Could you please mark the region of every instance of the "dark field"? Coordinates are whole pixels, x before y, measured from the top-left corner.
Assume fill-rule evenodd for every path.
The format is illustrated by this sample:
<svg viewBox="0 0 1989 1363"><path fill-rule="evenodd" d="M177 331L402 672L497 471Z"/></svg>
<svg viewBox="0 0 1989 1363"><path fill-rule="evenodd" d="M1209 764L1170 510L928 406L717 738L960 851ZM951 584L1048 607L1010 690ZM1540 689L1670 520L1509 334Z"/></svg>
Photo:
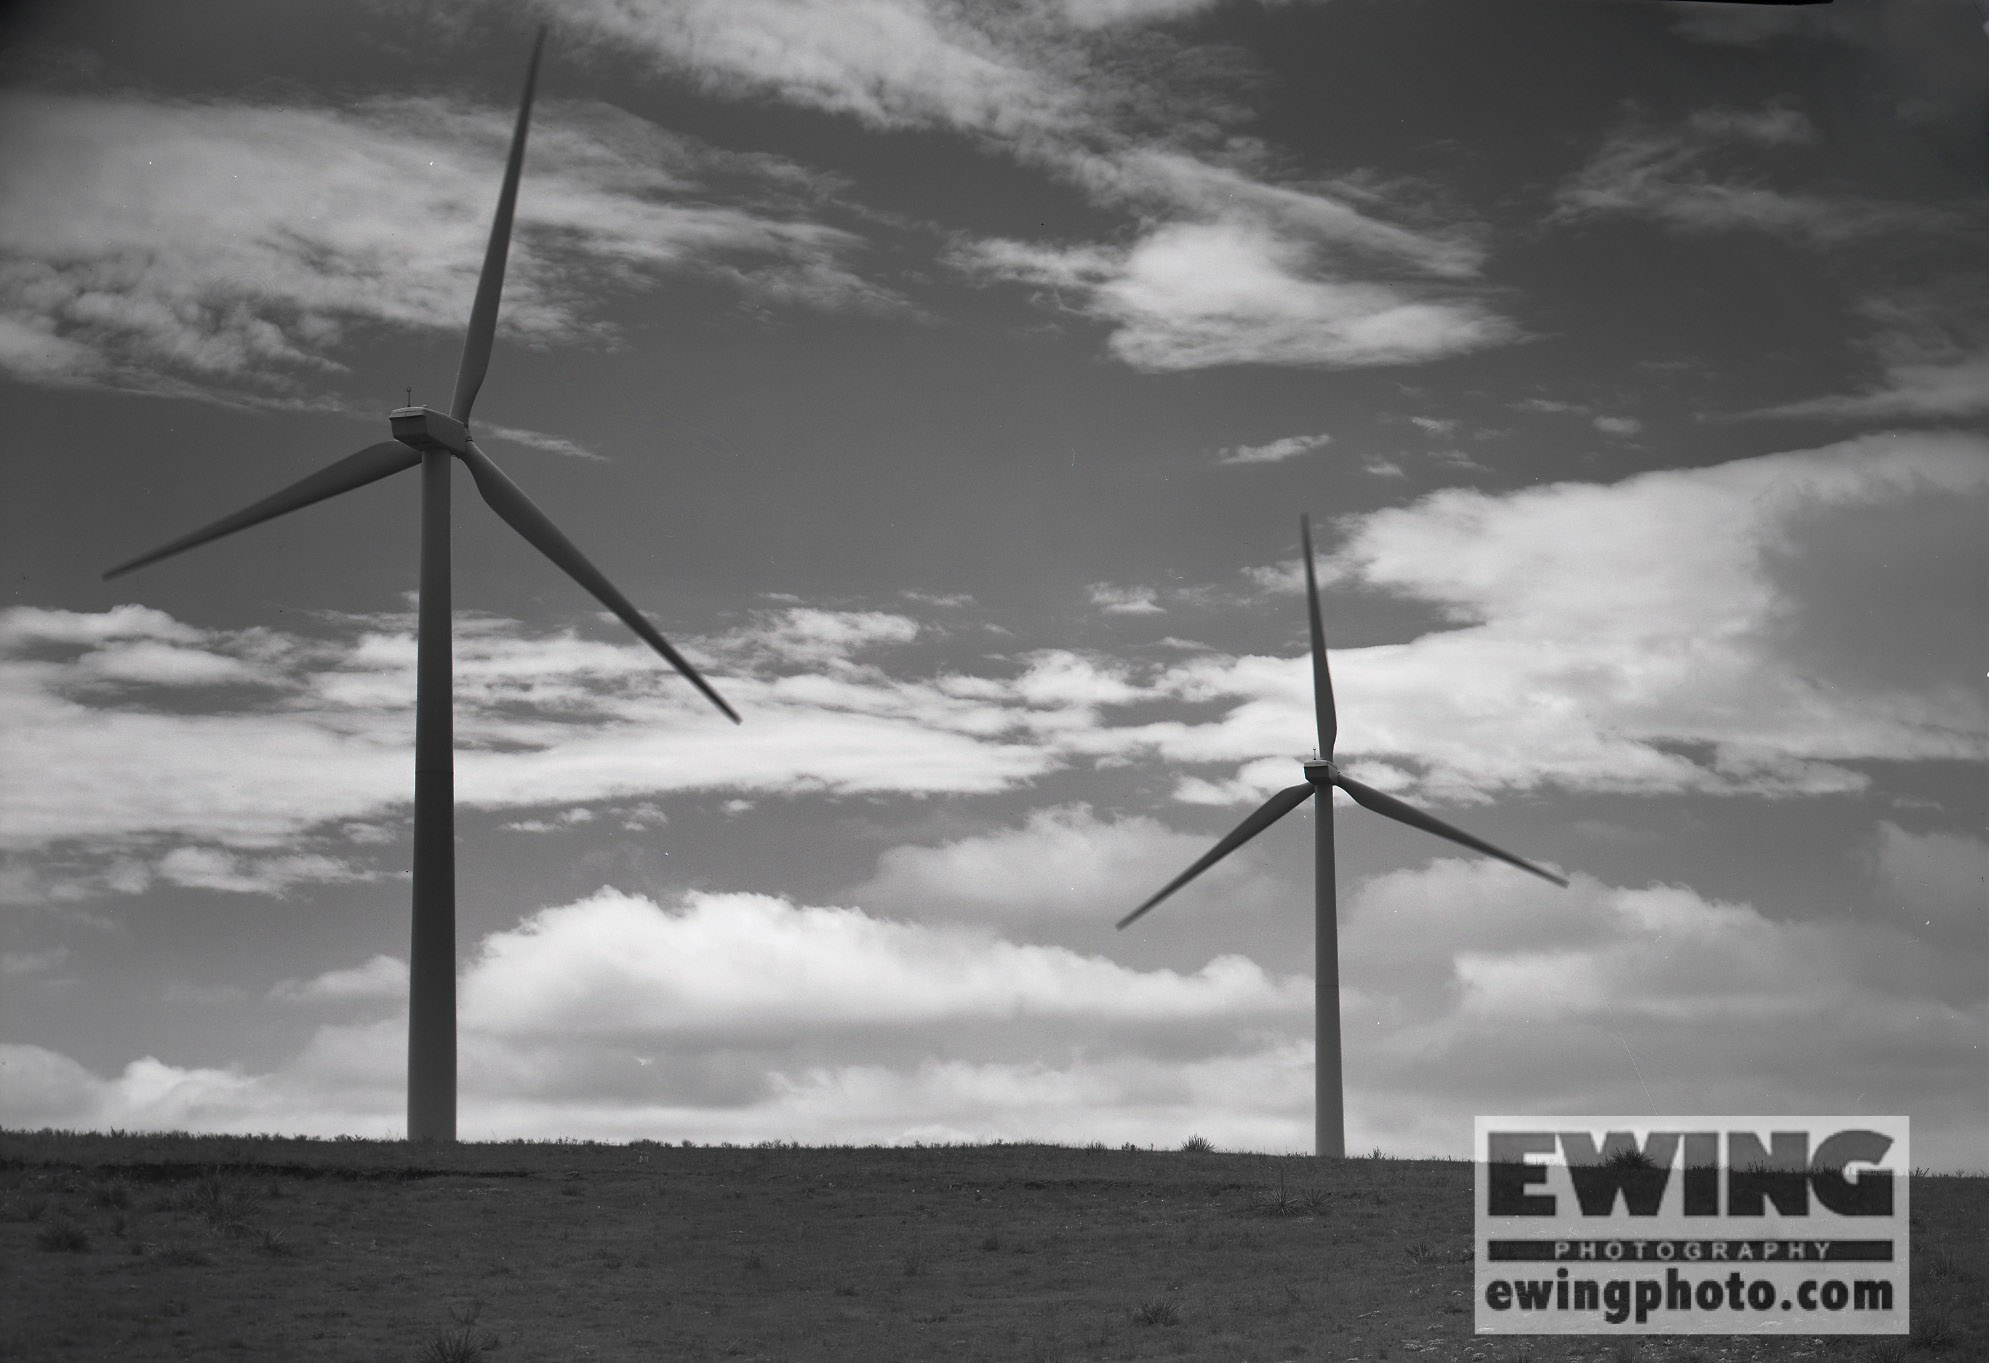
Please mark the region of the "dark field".
<svg viewBox="0 0 1989 1363"><path fill-rule="evenodd" d="M1989 1359L1989 1177L1915 1177L1912 1195L1914 1335L1910 1338L1474 1338L1471 1311L1469 1164L1032 1146L853 1149L496 1143L437 1149L382 1142L0 1133L1 1356L20 1359L527 1360L1243 1360L1646 1360Z"/></svg>

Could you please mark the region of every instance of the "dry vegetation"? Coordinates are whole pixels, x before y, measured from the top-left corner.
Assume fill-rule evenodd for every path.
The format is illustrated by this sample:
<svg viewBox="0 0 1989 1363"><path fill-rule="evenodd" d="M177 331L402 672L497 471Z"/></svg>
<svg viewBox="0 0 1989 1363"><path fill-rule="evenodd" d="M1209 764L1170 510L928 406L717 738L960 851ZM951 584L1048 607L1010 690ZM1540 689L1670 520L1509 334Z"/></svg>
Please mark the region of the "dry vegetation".
<svg viewBox="0 0 1989 1363"><path fill-rule="evenodd" d="M1989 1357L1983 1272L1989 1268L1989 1177L1915 1179L1914 1336L1910 1339L1477 1339L1470 1334L1470 1166L1454 1163L1034 1146L856 1149L505 1143L437 1149L382 1142L0 1133L0 1357L41 1360L237 1358L526 1363L530 1360L1059 1360L1677 1360L1969 1360Z"/></svg>

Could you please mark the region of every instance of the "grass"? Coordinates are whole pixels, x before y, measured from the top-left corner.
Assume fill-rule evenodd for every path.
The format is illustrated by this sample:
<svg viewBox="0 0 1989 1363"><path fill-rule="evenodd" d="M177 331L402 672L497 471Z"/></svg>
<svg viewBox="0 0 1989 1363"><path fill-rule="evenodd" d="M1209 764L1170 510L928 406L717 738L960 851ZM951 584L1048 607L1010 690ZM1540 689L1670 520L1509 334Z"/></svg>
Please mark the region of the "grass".
<svg viewBox="0 0 1989 1363"><path fill-rule="evenodd" d="M90 1237L82 1227L66 1220L54 1220L43 1226L36 1236L36 1245L44 1251L79 1253L88 1251L91 1247Z"/></svg>
<svg viewBox="0 0 1989 1363"><path fill-rule="evenodd" d="M1383 1360L1389 1363L1610 1363L1620 1342L1639 1363L1882 1363L1989 1358L1989 1322L1977 1297L1989 1263L1989 1177L1915 1181L1914 1339L1753 1337L1495 1338L1471 1335L1470 1165L1460 1162L1275 1157L1231 1152L1007 1146L882 1149L494 1143L430 1148L395 1142L0 1134L0 1357L58 1360L210 1358L438 1360L810 1360L947 1359L949 1363L1103 1360ZM95 1249L51 1253L37 1239L57 1226L75 1226Z"/></svg>
<svg viewBox="0 0 1989 1363"><path fill-rule="evenodd" d="M478 1326L482 1303L474 1300L467 1307L451 1311L452 1326L432 1339L420 1356L421 1363L479 1363L490 1351L500 1348L501 1342L496 1336Z"/></svg>

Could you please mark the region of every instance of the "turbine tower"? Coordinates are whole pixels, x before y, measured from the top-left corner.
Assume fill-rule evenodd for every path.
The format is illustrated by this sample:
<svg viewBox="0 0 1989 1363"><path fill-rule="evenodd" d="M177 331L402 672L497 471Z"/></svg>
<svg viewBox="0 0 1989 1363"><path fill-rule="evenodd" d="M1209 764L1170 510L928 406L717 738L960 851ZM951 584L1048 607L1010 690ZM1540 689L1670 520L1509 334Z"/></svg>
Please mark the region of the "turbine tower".
<svg viewBox="0 0 1989 1363"><path fill-rule="evenodd" d="M1305 782L1279 791L1211 850L1118 923L1122 930L1176 891L1316 794L1320 797L1315 813L1315 1036L1315 1150L1319 1156L1344 1157L1345 1152L1332 787L1337 786L1369 810L1481 852L1564 887L1566 879L1496 847L1343 774L1332 760L1337 733L1337 720L1314 571L1309 518L1301 516L1301 528L1308 602L1314 697L1319 744L1317 758L1303 762Z"/></svg>
<svg viewBox="0 0 1989 1363"><path fill-rule="evenodd" d="M453 776L450 460L466 464L481 497L499 517L623 621L736 724L740 718L710 685L474 442L467 422L489 364L538 67L547 33L542 26L536 36L449 412L410 406L389 413L392 439L369 446L219 521L108 570L107 579L414 467L422 469L407 1110L410 1140L452 1142L456 1134L456 957Z"/></svg>

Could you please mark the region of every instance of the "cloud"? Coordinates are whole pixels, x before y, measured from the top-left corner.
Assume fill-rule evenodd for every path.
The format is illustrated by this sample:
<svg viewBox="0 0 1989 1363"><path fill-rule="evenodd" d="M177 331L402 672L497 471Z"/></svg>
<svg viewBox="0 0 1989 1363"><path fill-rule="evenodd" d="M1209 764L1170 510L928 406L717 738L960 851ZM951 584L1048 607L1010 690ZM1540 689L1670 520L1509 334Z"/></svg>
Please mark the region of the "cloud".
<svg viewBox="0 0 1989 1363"><path fill-rule="evenodd" d="M1617 436L1633 436L1640 433L1644 427L1643 421L1633 417L1595 416L1592 423L1596 429L1606 434Z"/></svg>
<svg viewBox="0 0 1989 1363"><path fill-rule="evenodd" d="M140 95L67 95L17 91L0 96L0 361L25 380L106 383L169 392L292 402L334 380L343 350L368 327L457 332L463 324L481 257L512 115L428 97L377 98L342 108L174 100ZM686 272L724 281L766 304L889 310L902 304L848 268L860 239L812 218L821 193L785 162L715 152L597 104L551 104L539 119L518 212L502 325L512 335L540 341L608 334L594 298L606 280L621 289L651 287L661 275ZM380 185L420 184L424 230L409 234L401 204Z"/></svg>
<svg viewBox="0 0 1989 1363"><path fill-rule="evenodd" d="M872 128L941 130L963 137L978 149L1047 172L1107 208L1133 214L1141 235L1131 246L980 241L956 249L951 262L979 280L1024 283L1113 327L1109 350L1135 369L1166 371L1236 364L1335 366L1418 361L1503 342L1517 330L1474 297L1438 289L1475 277L1484 252L1467 230L1390 221L1390 196L1354 179L1277 183L1246 149L1207 135L1237 118L1230 89L1195 76L1208 62L1154 60L1171 40L1145 25L1197 9L1185 0L1124 0L986 9L912 0L663 3L585 0L559 7L560 22L717 95L774 100L850 118ZM1204 127L1200 146L1164 141L1151 131L1161 107L1175 128Z"/></svg>
<svg viewBox="0 0 1989 1363"><path fill-rule="evenodd" d="M1448 623L1404 642L1335 651L1343 756L1372 784L1448 803L1545 788L1631 793L1812 794L1863 789L1866 761L1980 760L1983 721L1969 646L1981 602L1979 513L1989 482L1989 445L1971 435L1924 433L1878 436L1703 468L1654 471L1609 484L1567 482L1492 494L1455 488L1339 522L1328 588L1383 592L1436 608ZM638 643L529 631L498 617L463 616L457 629L458 800L530 823L592 803L645 803L690 790L737 799L995 793L1094 762L1155 765L1187 800L1249 800L1285 783L1311 732L1309 668L1297 633L1287 653L1241 656L1208 650L1154 657L1025 647L966 671L911 664L925 629L907 614L792 606L684 645L750 719L738 730L715 723L695 695ZM371 853L348 833L404 811L414 645L408 618L328 623L322 636L195 630L156 614L0 613L8 723L0 772L0 836L23 858L8 893L99 894L114 866L154 863L178 846L210 849L174 868L218 885L365 873ZM262 683L228 692L102 681L101 662L137 637L256 666ZM1266 588L1295 588L1291 563L1255 574Z"/></svg>
<svg viewBox="0 0 1989 1363"><path fill-rule="evenodd" d="M1980 951L1983 947L1989 894L1989 844L1978 838L1942 832L1912 833L1890 822L1880 822L1874 868L1878 890L1877 905L1887 921L1930 939Z"/></svg>
<svg viewBox="0 0 1989 1363"><path fill-rule="evenodd" d="M1302 1033L1312 991L1304 976L1275 978L1239 956L1216 957L1197 971L1137 970L1058 947L1028 945L961 929L889 922L853 909L802 906L755 894L690 894L675 909L606 889L485 938L461 980L462 1130L469 1136L543 1135L880 1142L950 1131L973 1137L1179 1140L1196 1129L1227 1144L1277 1147L1306 1130ZM271 1074L180 1067L147 1057L107 1080L42 1047L0 1046L0 1121L8 1125L390 1133L400 1124L404 1024L397 1016L320 1028L302 1051ZM398 969L379 957L367 966L280 989L291 1000L386 998Z"/></svg>
<svg viewBox="0 0 1989 1363"><path fill-rule="evenodd" d="M1976 416L1989 411L1989 350L1939 358L1897 358L1887 364L1882 381L1862 393L1824 396L1759 410L1748 415L1758 417L1819 417L1849 419L1943 419Z"/></svg>
<svg viewBox="0 0 1989 1363"><path fill-rule="evenodd" d="M1592 160L1559 188L1550 222L1564 223L1611 215L1647 217L1682 232L1761 231L1818 245L1950 226L1954 220L1946 211L1926 206L1884 202L1849 194L1824 194L1779 188L1768 181L1774 171L1783 169L1792 152L1818 140L1805 115L1784 106L1770 106L1757 110L1710 109L1700 111L1669 130L1658 130L1636 115L1610 134Z"/></svg>
<svg viewBox="0 0 1989 1363"><path fill-rule="evenodd" d="M771 97L792 104L850 116L874 128L943 127L1012 135L1067 125L1075 116L1080 96L1072 84L1005 49L958 10L911 0L690 0L686 3L622 3L618 0L562 0L556 9L563 28L614 46L637 50L669 74L686 77L710 92L737 97Z"/></svg>
<svg viewBox="0 0 1989 1363"><path fill-rule="evenodd" d="M854 652L874 645L909 644L919 633L919 624L908 616L876 611L834 611L799 606L760 616L749 636L750 646L788 665L819 665L847 660Z"/></svg>
<svg viewBox="0 0 1989 1363"><path fill-rule="evenodd" d="M1064 13L1072 23L1080 27L1103 27L1108 25L1153 23L1183 18L1214 7L1216 0L1062 0Z"/></svg>
<svg viewBox="0 0 1989 1363"><path fill-rule="evenodd" d="M1103 923L1122 915L1144 889L1157 888L1156 871L1187 866L1207 850L1208 839L1200 834L1177 832L1149 817L1100 818L1084 803L1032 811L1022 826L961 837L933 846L905 845L882 852L874 876L849 892L853 900L922 918L959 916L977 921ZM1242 862L1226 862L1207 873L1207 886L1228 905L1260 896L1262 889Z"/></svg>
<svg viewBox="0 0 1989 1363"><path fill-rule="evenodd" d="M1455 623L1405 643L1334 652L1343 752L1377 784L1462 801L1550 784L1573 790L1790 794L1860 789L1866 781L1848 762L1980 759L1983 718L1972 680L1980 667L1959 645L1980 617L1980 565L1979 509L1989 490L1989 445L1972 435L1892 434L1699 469L1649 472L1612 484L1564 483L1499 494L1454 489L1344 521L1328 574L1342 583L1436 605ZM1140 679L1135 694L1230 706L1214 720L1101 725L1066 741L1125 758L1151 752L1174 763L1246 763L1230 798L1260 797L1289 779L1288 755L1310 732L1309 668L1302 652L1282 657L1197 656ZM1294 567L1258 574L1264 585L1295 590Z"/></svg>
<svg viewBox="0 0 1989 1363"><path fill-rule="evenodd" d="M1365 1108L1385 1147L1460 1148L1476 1111L1759 1112L1904 1111L1914 1115L1915 1158L1946 1168L1979 1166L1981 1039L1989 1020L1979 932L1966 962L1942 962L1938 949L1877 920L1853 917L1799 923L1772 919L1748 905L1709 900L1685 886L1609 887L1579 875L1569 892L1540 887L1486 864L1447 860L1379 877L1358 889L1343 912L1342 977L1353 983L1345 1011L1351 1108Z"/></svg>
<svg viewBox="0 0 1989 1363"><path fill-rule="evenodd" d="M1329 368L1425 361L1502 342L1516 334L1509 324L1473 300L1446 301L1417 286L1347 278L1323 266L1310 242L1245 217L1170 224L1151 229L1129 248L1047 248L1009 240L984 240L958 252L956 261L971 274L1071 292L1078 309L1113 326L1107 346L1118 359L1141 371L1173 371L1242 364Z"/></svg>
<svg viewBox="0 0 1989 1363"><path fill-rule="evenodd" d="M320 855L296 854L252 858L211 847L178 847L167 853L154 868L159 879L184 887L245 894L278 895L298 883L321 883L368 879L373 876L336 859Z"/></svg>
<svg viewBox="0 0 1989 1363"><path fill-rule="evenodd" d="M1216 462L1222 465L1233 465L1281 462L1320 448L1332 441L1332 435L1325 433L1313 435L1302 435L1286 437L1259 445L1240 445L1222 449Z"/></svg>
<svg viewBox="0 0 1989 1363"><path fill-rule="evenodd" d="M484 938L461 977L465 1135L874 1142L943 1137L1177 1142L1193 1130L1244 1149L1306 1149L1310 1142L1310 979L1274 976L1239 956L1218 956L1196 971L1134 969L1076 951L751 894L694 892L672 906L606 889ZM1904 1110L1915 1118L1916 1157L1938 1169L1978 1164L1980 1047L1988 1017L1980 934L1961 952L1858 917L1791 923L1678 886L1612 887L1584 877L1562 892L1485 864L1443 860L1362 884L1342 909L1343 1010L1352 1145L1406 1153L1464 1153L1474 1111ZM183 1067L148 1057L105 1079L42 1047L0 1047L0 1118L6 1125L394 1133L402 1117L399 1015L320 1028L300 1052L269 1074ZM399 1003L399 964L385 957L279 990L288 1000ZM912 859L881 868L918 894L940 861ZM1089 816L1062 812L1064 830Z"/></svg>
<svg viewBox="0 0 1989 1363"><path fill-rule="evenodd" d="M0 685L7 697L6 762L0 764L0 836L17 851L82 841L122 849L136 840L194 838L239 852L388 816L409 801L406 763L415 651L410 619L328 622L326 637L193 630L157 613L122 608L105 616L29 610L0 612ZM713 656L740 672L722 683L754 719L744 730L717 729L689 691L638 642L593 643L569 633L531 636L510 620L464 615L457 625L458 800L469 806L530 809L649 797L687 788L784 795L800 790L998 790L1043 771L1058 759L1029 740L1038 726L1085 722L1086 701L1060 693L1079 676L1057 658L1036 659L1008 680L897 680L854 658L860 651L909 643L919 627L906 615L793 607L690 650L708 668ZM168 635L225 675L232 661L256 660L267 687L236 702L161 697L156 687L100 686L105 659L128 647L132 630ZM180 874L221 889L252 873L217 851L187 851L172 863ZM307 862L260 861L260 875L299 879ZM55 636L68 636L73 657L43 657Z"/></svg>
<svg viewBox="0 0 1989 1363"><path fill-rule="evenodd" d="M406 997L409 979L407 963L398 958L380 953L359 967L326 972L309 980L281 979L269 992L270 999L286 1003L342 1002L356 1000L400 1000Z"/></svg>
<svg viewBox="0 0 1989 1363"><path fill-rule="evenodd" d="M1093 583L1087 590L1090 602L1107 614L1129 615L1163 613L1165 608L1157 604L1155 588L1148 587L1118 587L1108 583Z"/></svg>
<svg viewBox="0 0 1989 1363"><path fill-rule="evenodd" d="M1041 1037L1080 1025L1092 1030L1188 1019L1257 1023L1301 1009L1308 996L1295 981L1276 982L1241 957L1219 957L1192 976L1164 970L1142 972L1061 948L1019 944L967 930L889 922L855 909L801 907L765 895L692 893L674 913L645 898L604 890L575 904L541 911L512 931L489 936L467 972L461 999L466 1024L486 1035L539 1042L641 1036L654 1045L698 1048L717 1040L732 1046L756 1040L805 1050L830 1038L906 1029L991 1024Z"/></svg>

